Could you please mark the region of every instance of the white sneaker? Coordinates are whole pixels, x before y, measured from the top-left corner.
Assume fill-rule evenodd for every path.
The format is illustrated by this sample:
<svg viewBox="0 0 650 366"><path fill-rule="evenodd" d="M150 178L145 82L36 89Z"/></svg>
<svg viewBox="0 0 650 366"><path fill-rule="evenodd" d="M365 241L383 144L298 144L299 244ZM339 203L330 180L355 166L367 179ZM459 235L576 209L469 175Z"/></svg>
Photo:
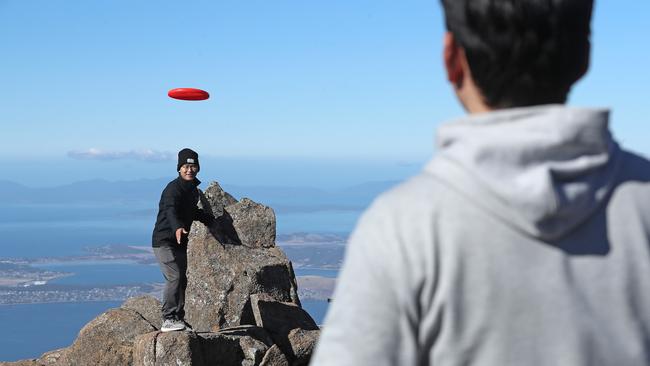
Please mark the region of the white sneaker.
<svg viewBox="0 0 650 366"><path fill-rule="evenodd" d="M183 330L185 329L185 325L182 321L174 319L165 319L163 322L161 329L162 332L178 331Z"/></svg>

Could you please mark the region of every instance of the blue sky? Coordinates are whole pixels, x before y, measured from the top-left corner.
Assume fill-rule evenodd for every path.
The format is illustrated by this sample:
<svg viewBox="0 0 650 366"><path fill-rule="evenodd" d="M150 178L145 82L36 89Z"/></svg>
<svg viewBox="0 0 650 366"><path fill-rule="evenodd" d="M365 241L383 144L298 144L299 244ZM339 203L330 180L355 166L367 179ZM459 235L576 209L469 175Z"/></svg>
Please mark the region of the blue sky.
<svg viewBox="0 0 650 366"><path fill-rule="evenodd" d="M444 28L438 2L413 0L393 1L166 1L59 1L0 0L0 162L22 163L30 172L18 175L10 169L2 169L0 179L38 181L31 185L46 185L91 178L132 179L165 176L177 150L188 145L198 150L211 169L218 171L226 165L241 166L224 177L240 184L250 181L284 184L270 173L261 178L250 172L253 167L271 166L281 160L294 162L282 174L286 179L306 184L319 178L303 166L313 162L331 167L320 175L353 174L356 181L399 178L411 174L434 153L433 138L436 125L463 113L446 83L440 59L441 40ZM647 17L650 1L624 0L596 2L591 71L572 91L572 105L613 107L613 130L619 141L639 152L650 155L645 105L650 84ZM212 99L202 102L183 102L167 98L167 90L177 87L197 87L209 91Z"/></svg>

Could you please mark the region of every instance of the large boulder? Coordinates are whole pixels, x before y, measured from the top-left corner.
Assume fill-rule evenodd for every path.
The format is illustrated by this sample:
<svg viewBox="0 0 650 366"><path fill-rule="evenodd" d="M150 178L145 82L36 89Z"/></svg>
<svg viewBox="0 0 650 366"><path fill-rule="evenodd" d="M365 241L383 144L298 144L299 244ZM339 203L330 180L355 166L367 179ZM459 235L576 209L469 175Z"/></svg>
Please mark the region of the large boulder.
<svg viewBox="0 0 650 366"><path fill-rule="evenodd" d="M223 243L218 240L215 232L227 232L234 228L214 227L208 228L198 221L193 224L190 232L188 250L188 286L186 292L186 318L196 331L214 331L224 328L247 324L253 325L255 322L250 304L250 295L256 293L265 293L275 300L300 305L297 293L297 284L291 263L283 252L275 246L275 217L271 209L247 199L234 203L223 193L218 185L210 185L204 195L212 198L201 200L209 203L215 213L222 206L223 215L230 217L240 243L236 244ZM229 220L219 221L217 225L228 225ZM219 197L223 198L222 203L214 200Z"/></svg>
<svg viewBox="0 0 650 366"><path fill-rule="evenodd" d="M140 315L157 329L160 329L162 325L162 317L161 302L157 299L151 296L144 295L127 299L121 306L120 308L132 310L140 314Z"/></svg>
<svg viewBox="0 0 650 366"><path fill-rule="evenodd" d="M62 348L64 349L59 349L47 352L41 356L38 360L42 365L60 365L60 360L64 359L65 355L69 352L69 348Z"/></svg>
<svg viewBox="0 0 650 366"><path fill-rule="evenodd" d="M189 365L198 364L201 360L197 360L201 355L198 336L192 332L175 332L163 333L157 331L140 335L135 339L134 346L134 366L176 365Z"/></svg>
<svg viewBox="0 0 650 366"><path fill-rule="evenodd" d="M243 198L241 201L230 205L225 208L225 212L229 214L233 221L233 225L243 246L258 248L269 248L275 246L276 230L276 221L275 214L271 208L257 203L247 198Z"/></svg>
<svg viewBox="0 0 650 366"><path fill-rule="evenodd" d="M296 328L289 332L288 337L288 341L290 348L288 352L289 357L293 360L292 366L304 366L308 365L320 335L320 330L311 329L311 330Z"/></svg>
<svg viewBox="0 0 650 366"><path fill-rule="evenodd" d="M255 294L251 296L251 304L256 324L268 331L275 344L281 349L284 354L292 363L292 365L307 365L319 336L320 332L319 328L311 316L304 310L298 306L292 303L278 302L266 294Z"/></svg>
<svg viewBox="0 0 650 366"><path fill-rule="evenodd" d="M96 318L82 328L77 339L64 355L57 363L64 365L104 365L108 366L121 365L130 365L133 361L133 342L138 335L153 331L157 329L137 312L129 309L118 308L109 310Z"/></svg>
<svg viewBox="0 0 650 366"><path fill-rule="evenodd" d="M155 366L162 365L197 366L216 364L226 366L254 366L260 364L270 346L266 341L268 337L262 328L254 329L227 330L223 332L214 333L210 332L204 333L198 333L185 331L164 333L160 332L153 332L139 336L135 341L134 360L134 366Z"/></svg>
<svg viewBox="0 0 650 366"><path fill-rule="evenodd" d="M63 363L64 355L68 352L69 348L64 348L46 352L40 358L36 359L23 360L19 361L11 362L0 362L0 366L35 366L64 365L70 363Z"/></svg>
<svg viewBox="0 0 650 366"><path fill-rule="evenodd" d="M289 362L287 358L281 350L278 345L273 345L267 352L261 362L259 366L290 366Z"/></svg>
<svg viewBox="0 0 650 366"><path fill-rule="evenodd" d="M34 359L29 359L31 360L23 360L11 362L0 362L0 366L42 366L42 365L39 361Z"/></svg>
<svg viewBox="0 0 650 366"><path fill-rule="evenodd" d="M318 330L319 328L311 316L299 306L290 302L281 302L266 293L257 293L250 296L251 305L255 321L258 326L262 327L273 334L276 333L284 333L288 334L290 330L298 328L308 330Z"/></svg>
<svg viewBox="0 0 650 366"><path fill-rule="evenodd" d="M214 217L218 217L224 214L224 207L237 203L237 200L231 195L222 189L218 182L211 182L208 186L201 198L199 205L202 209L213 214Z"/></svg>

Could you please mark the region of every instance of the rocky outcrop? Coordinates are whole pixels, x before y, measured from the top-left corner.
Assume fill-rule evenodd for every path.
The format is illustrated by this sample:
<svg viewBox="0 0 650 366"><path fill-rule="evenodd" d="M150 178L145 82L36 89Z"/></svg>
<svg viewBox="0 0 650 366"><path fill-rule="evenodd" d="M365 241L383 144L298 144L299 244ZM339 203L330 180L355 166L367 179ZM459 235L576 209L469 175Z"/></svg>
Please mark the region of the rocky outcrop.
<svg viewBox="0 0 650 366"><path fill-rule="evenodd" d="M8 362L0 362L0 366L40 366L44 365L42 364L36 360L20 360L22 361Z"/></svg>
<svg viewBox="0 0 650 366"><path fill-rule="evenodd" d="M280 349L278 345L273 345L266 353L260 365L261 366L291 366L287 358L284 354Z"/></svg>
<svg viewBox="0 0 650 366"><path fill-rule="evenodd" d="M237 200L231 195L223 190L217 182L211 182L201 198L199 205L202 209L207 210L215 217L221 217L224 213L224 207L237 203Z"/></svg>
<svg viewBox="0 0 650 366"><path fill-rule="evenodd" d="M133 363L132 353L134 340L138 335L156 330L156 328L137 312L127 309L120 308L108 310L82 328L77 339L63 356L63 364L104 365L127 365Z"/></svg>
<svg viewBox="0 0 650 366"><path fill-rule="evenodd" d="M293 361L292 365L297 366L308 365L320 335L320 329L315 329L309 330L298 328L293 328L288 335L288 342L291 349L286 352Z"/></svg>
<svg viewBox="0 0 650 366"><path fill-rule="evenodd" d="M66 354L67 350L66 348L62 348L64 349L60 349L47 352L41 356L39 360L38 361L43 365L57 365L64 355Z"/></svg>
<svg viewBox="0 0 650 366"><path fill-rule="evenodd" d="M271 346L270 339L263 329L255 327L245 329L231 329L216 333L216 332L197 333L193 332L172 332L168 333L156 332L145 334L138 337L135 343L134 354L134 366L177 365L211 365L216 364L226 366L259 365Z"/></svg>
<svg viewBox="0 0 650 366"><path fill-rule="evenodd" d="M275 215L270 208L246 199L232 203L231 196L222 191L219 185L211 184L205 192L204 202L209 202L214 213L220 210L233 219L231 228L228 220L220 221L216 227L208 228L196 221L190 231L188 251L188 287L186 293L186 317L196 331L214 331L224 328L255 323L250 302L250 294L263 293L280 302L289 302L300 305L297 293L297 286L292 266L284 253L275 246ZM235 231L240 243L232 244L221 243L217 238L230 231Z"/></svg>
<svg viewBox="0 0 650 366"><path fill-rule="evenodd" d="M304 310L295 304L276 301L266 294L255 294L251 296L251 303L254 315L257 325L268 331L274 342L288 359L292 361L292 365L307 365L309 361L319 334L319 329L317 325L310 315Z"/></svg>
<svg viewBox="0 0 650 366"><path fill-rule="evenodd" d="M162 318L161 305L160 301L150 296L137 296L129 299L122 304L120 308L131 310L136 312L157 329L160 329L162 325Z"/></svg>
<svg viewBox="0 0 650 366"><path fill-rule="evenodd" d="M227 206L226 210L232 218L234 227L243 245L255 248L270 248L275 246L276 228L276 221L274 212L271 208L258 204L247 198L243 198L240 202Z"/></svg>
<svg viewBox="0 0 650 366"><path fill-rule="evenodd" d="M297 293L297 284L291 263L280 249L275 246L275 216L272 209L245 198L238 202L216 183L211 183L201 198L200 206L218 216L217 222L209 228L196 221L191 227L188 250L188 287L186 293L186 318L195 331L160 333L161 319L160 302L152 297L145 296L129 299L120 308L108 310L87 324L70 347L46 353L38 359L22 361L6 365L110 365L114 366L125 365L153 366L158 365L203 365L284 366L307 365L319 333L318 327L308 313L302 310Z"/></svg>

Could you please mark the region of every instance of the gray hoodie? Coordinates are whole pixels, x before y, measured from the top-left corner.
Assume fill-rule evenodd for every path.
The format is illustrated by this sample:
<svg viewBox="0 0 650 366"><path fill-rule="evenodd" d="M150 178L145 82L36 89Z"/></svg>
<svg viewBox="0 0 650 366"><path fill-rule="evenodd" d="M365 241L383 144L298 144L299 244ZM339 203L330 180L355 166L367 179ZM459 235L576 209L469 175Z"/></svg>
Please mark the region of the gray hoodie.
<svg viewBox="0 0 650 366"><path fill-rule="evenodd" d="M650 161L620 149L608 130L608 111L571 108L555 104L472 115L442 126L438 132L438 153L422 173L379 197L361 218L349 242L344 263L312 365L526 365L650 365Z"/></svg>

